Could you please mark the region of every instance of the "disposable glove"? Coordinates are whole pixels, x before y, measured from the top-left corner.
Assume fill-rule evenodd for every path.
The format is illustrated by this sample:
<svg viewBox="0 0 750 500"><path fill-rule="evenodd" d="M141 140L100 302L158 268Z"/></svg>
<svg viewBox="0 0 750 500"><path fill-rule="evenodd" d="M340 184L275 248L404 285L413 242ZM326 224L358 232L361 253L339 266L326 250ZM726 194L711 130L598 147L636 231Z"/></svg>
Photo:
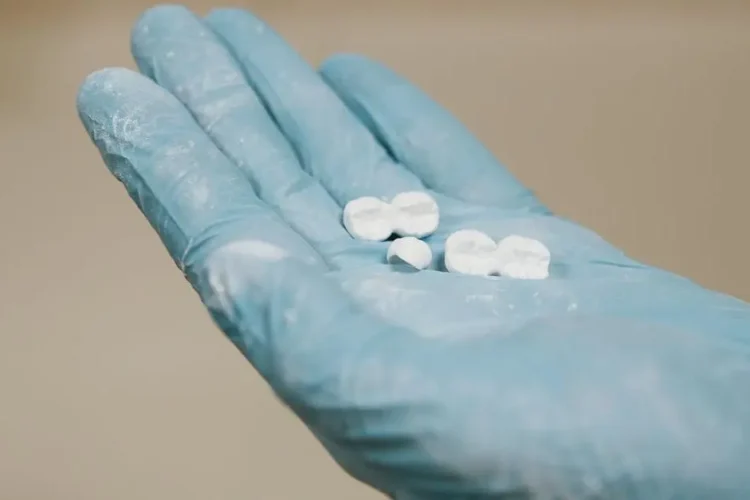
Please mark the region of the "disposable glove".
<svg viewBox="0 0 750 500"><path fill-rule="evenodd" d="M132 49L142 75L125 69L105 69L88 76L77 97L80 116L108 166L150 222L221 329L348 473L396 499L748 499L750 492L750 311L746 303L700 287L688 280L632 260L592 232L551 213L458 122L414 86L377 63L352 55L335 56L315 72L264 22L241 10L218 10L201 20L182 7L162 6L146 11L133 30ZM427 241L436 257L430 270L409 273L384 263L388 243L353 240L340 223L343 204L360 196L390 197L413 189L433 193L441 209L441 226ZM443 244L449 233L466 228L480 229L496 240L513 233L541 240L552 251L551 277L543 281L477 277L445 272L441 265Z"/></svg>

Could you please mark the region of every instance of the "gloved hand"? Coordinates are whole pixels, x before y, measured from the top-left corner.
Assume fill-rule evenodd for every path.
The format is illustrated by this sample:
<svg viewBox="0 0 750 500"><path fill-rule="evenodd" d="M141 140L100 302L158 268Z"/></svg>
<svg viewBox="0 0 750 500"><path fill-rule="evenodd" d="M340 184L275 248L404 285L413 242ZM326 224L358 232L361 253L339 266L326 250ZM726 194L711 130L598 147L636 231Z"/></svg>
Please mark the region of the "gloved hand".
<svg viewBox="0 0 750 500"><path fill-rule="evenodd" d="M744 302L704 289L678 276L635 262L591 232L550 213L524 188L454 119L413 86L380 65L357 56L336 56L314 72L265 24L247 12L219 9L202 21L181 7L157 7L147 12L134 27L132 45L142 75L123 69L105 69L90 75L80 90L78 105L83 122L112 172L126 187L221 328L347 472L397 499L541 498L546 499L750 499L750 309ZM477 277L446 273L438 267L418 273L402 273L384 264L386 244L353 240L341 225L341 207L349 200L365 195L388 197L408 190L429 190L441 207L441 226L428 242L439 257L447 234L462 228L477 228L497 239L513 233L535 238L550 247L553 263L550 280L533 281Z"/></svg>

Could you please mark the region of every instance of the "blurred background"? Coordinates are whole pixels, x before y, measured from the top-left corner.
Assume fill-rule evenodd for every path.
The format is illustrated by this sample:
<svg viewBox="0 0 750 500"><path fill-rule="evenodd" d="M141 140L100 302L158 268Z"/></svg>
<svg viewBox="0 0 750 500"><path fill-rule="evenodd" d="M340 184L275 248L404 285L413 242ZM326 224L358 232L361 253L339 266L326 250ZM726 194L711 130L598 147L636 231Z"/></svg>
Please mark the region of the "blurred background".
<svg viewBox="0 0 750 500"><path fill-rule="evenodd" d="M0 411L0 498L9 500L376 499L381 497L343 474L301 424L277 402L261 380L216 328L120 185L110 177L77 120L74 95L85 74L104 66L133 66L129 54L129 28L149 2L94 0L0 0ZM645 1L615 2L380 0L260 0L239 2L264 17L314 64L335 51L357 51L382 60L417 83L457 115L554 210L592 228L636 258L684 274L706 286L750 300L746 190L750 176L750 2L709 0L691 2ZM218 3L197 0L186 3L202 14Z"/></svg>

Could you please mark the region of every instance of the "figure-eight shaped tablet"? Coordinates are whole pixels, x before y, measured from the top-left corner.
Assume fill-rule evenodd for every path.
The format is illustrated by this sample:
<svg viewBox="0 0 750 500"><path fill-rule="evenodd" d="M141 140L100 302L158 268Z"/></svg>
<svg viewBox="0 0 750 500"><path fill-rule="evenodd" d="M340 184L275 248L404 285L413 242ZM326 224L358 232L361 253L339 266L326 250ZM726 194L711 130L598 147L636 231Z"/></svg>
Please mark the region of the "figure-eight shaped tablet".
<svg viewBox="0 0 750 500"><path fill-rule="evenodd" d="M394 233L400 236L412 236L416 238L422 238L431 234L437 229L439 221L439 210L436 202L428 193L413 191L398 194L389 203L374 197L362 197L351 201L345 206L343 214L343 223L348 232L357 239L372 241L383 241L389 238Z"/></svg>
<svg viewBox="0 0 750 500"><path fill-rule="evenodd" d="M445 245L445 267L450 272L483 276L498 274L502 276L520 279L544 279L549 276L550 252L544 244L534 239L516 235L508 236L496 244L493 239L481 231L470 229L455 231L447 239Z"/></svg>

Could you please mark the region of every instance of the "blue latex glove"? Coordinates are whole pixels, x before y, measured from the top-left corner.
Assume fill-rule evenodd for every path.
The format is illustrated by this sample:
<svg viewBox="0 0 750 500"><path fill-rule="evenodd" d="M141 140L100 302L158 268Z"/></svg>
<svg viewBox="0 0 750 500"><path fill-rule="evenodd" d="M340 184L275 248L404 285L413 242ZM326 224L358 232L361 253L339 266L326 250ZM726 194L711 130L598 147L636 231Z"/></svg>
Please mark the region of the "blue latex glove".
<svg viewBox="0 0 750 500"><path fill-rule="evenodd" d="M146 12L133 31L133 52L144 76L124 69L106 69L92 74L81 87L78 104L82 119L112 172L127 188L222 329L279 395L349 473L397 499L541 498L546 499L750 499L750 308L743 302L702 288L685 279L633 261L591 232L550 213L524 188L454 119L413 86L380 65L357 56L336 56L315 72L266 25L248 12L219 9L202 21L181 7L158 7ZM403 274L383 264L387 244L352 240L340 223L342 204L362 195L384 196L424 188L436 195L442 211L441 227L428 241L438 257L448 234L460 228L477 228L498 239L513 232L541 240L550 248L554 263L549 280L528 281L449 274L439 269Z"/></svg>

